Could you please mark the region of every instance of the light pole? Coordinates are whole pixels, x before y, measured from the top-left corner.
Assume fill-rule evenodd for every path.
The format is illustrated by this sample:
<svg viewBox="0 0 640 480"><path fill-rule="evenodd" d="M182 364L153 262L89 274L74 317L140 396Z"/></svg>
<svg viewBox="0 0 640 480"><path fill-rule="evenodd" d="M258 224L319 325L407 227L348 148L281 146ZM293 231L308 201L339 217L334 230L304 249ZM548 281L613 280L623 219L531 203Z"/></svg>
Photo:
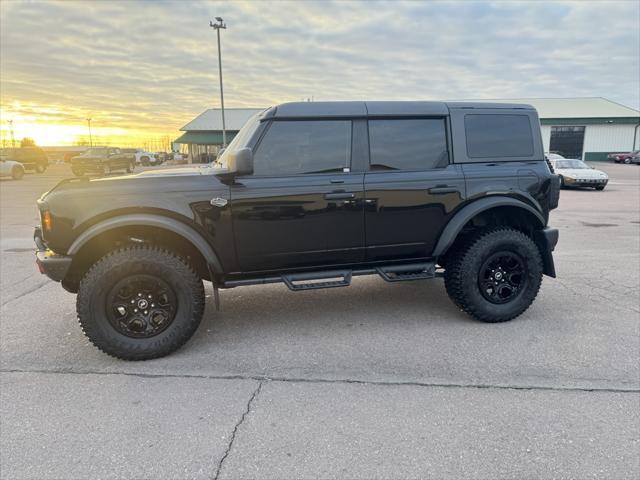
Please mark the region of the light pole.
<svg viewBox="0 0 640 480"><path fill-rule="evenodd" d="M88 128L90 140L90 147L92 147L92 141L91 124L91 118L87 118Z"/></svg>
<svg viewBox="0 0 640 480"><path fill-rule="evenodd" d="M15 148L15 142L13 126L13 120L9 120L11 136L11 142L12 148Z"/></svg>
<svg viewBox="0 0 640 480"><path fill-rule="evenodd" d="M217 23L210 22L210 26L216 30L217 36L218 55L219 71L220 90L221 104L222 124L223 142L223 148L226 148L227 143L226 140L226 131L225 118L224 105L223 84L222 71L221 54L220 31L222 29L226 29L226 25L221 17L215 17Z"/></svg>

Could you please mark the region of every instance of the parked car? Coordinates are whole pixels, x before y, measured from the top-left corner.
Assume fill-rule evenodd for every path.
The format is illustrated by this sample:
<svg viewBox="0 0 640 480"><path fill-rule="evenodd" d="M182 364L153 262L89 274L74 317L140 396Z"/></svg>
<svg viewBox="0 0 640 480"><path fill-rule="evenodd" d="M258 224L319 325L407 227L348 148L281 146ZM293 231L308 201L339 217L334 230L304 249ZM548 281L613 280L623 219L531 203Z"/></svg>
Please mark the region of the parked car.
<svg viewBox="0 0 640 480"><path fill-rule="evenodd" d="M628 164L633 163L640 163L640 149L635 151L618 153L612 153L608 154L608 159L612 160L616 163L624 163Z"/></svg>
<svg viewBox="0 0 640 480"><path fill-rule="evenodd" d="M5 160L4 157L0 156L0 176L5 177L11 177L15 180L19 180L23 178L25 172L24 167L21 163L15 161L9 160Z"/></svg>
<svg viewBox="0 0 640 480"><path fill-rule="evenodd" d="M152 166L157 165L160 163L157 158L155 153L142 150L136 151L136 164L144 166Z"/></svg>
<svg viewBox="0 0 640 480"><path fill-rule="evenodd" d="M608 175L604 172L591 167L581 160L573 159L568 159L556 154L550 154L549 159L556 174L560 176L562 187L590 187L603 191L608 182Z"/></svg>
<svg viewBox="0 0 640 480"><path fill-rule="evenodd" d="M3 159L17 162L22 164L25 170L34 170L38 173L42 173L47 169L49 162L47 155L40 147L21 147L19 148L5 148L0 150L0 155Z"/></svg>
<svg viewBox="0 0 640 480"><path fill-rule="evenodd" d="M43 224L34 231L39 269L76 296L79 322L91 342L107 354L133 361L165 356L183 345L198 328L205 308L204 279L213 283L215 299L219 289L282 282L293 292L348 286L356 275L380 275L387 283L443 277L447 293L458 308L483 322L505 322L525 312L538 293L543 275L556 276L552 254L559 232L548 226L549 211L558 206L560 179L550 171L544 157L538 115L532 106L474 103L410 102L302 102L277 105L251 118L218 160L222 168L213 165L149 171L129 176L62 182L37 201Z"/></svg>
<svg viewBox="0 0 640 480"><path fill-rule="evenodd" d="M96 173L105 175L118 170L123 170L130 174L135 167L134 162L130 154L122 153L119 148L109 147L92 147L82 154L71 159L71 169L75 176L82 176L87 173Z"/></svg>

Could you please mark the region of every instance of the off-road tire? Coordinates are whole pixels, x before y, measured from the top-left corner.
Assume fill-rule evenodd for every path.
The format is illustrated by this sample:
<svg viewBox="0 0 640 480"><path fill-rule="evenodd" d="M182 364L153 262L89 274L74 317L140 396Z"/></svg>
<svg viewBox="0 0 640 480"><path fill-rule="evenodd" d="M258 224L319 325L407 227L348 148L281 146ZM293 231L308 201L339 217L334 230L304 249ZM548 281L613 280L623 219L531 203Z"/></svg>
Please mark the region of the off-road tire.
<svg viewBox="0 0 640 480"><path fill-rule="evenodd" d="M23 178L24 174L24 169L18 166L14 166L12 169L12 178L15 180L19 180Z"/></svg>
<svg viewBox="0 0 640 480"><path fill-rule="evenodd" d="M175 351L188 341L197 329L202 319L205 303L205 295L202 281L190 266L183 259L164 249L152 246L137 246L118 249L106 255L91 267L80 282L77 298L77 309L78 319L84 333L94 345L108 355L125 360L146 360L165 356ZM110 323L107 313L107 294L121 279L133 275L150 275L161 279L173 289L177 302L176 312L172 322L162 331L154 336L143 338L133 338L120 332Z"/></svg>
<svg viewBox="0 0 640 480"><path fill-rule="evenodd" d="M543 266L540 251L531 238L520 231L507 227L495 227L471 235L450 254L445 272L445 287L450 298L461 310L483 322L494 323L509 321L523 313L530 305L537 295L542 281ZM501 251L514 252L524 261L524 276L526 280L520 292L510 302L499 304L492 303L483 296L479 284L480 270L484 262L493 254Z"/></svg>
<svg viewBox="0 0 640 480"><path fill-rule="evenodd" d="M45 172L46 168L46 166L41 164L36 164L34 168L35 172L39 174L41 174Z"/></svg>

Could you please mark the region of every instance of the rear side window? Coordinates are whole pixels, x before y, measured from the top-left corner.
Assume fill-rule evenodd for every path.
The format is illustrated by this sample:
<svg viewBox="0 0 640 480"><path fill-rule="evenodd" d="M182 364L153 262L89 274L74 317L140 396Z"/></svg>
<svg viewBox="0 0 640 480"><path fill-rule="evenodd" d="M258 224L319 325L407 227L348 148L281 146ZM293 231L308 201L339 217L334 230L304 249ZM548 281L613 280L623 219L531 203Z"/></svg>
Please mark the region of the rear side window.
<svg viewBox="0 0 640 480"><path fill-rule="evenodd" d="M386 119L384 120L369 120L370 158L371 170L426 170L445 167L448 163L448 157L445 124L444 119Z"/></svg>
<svg viewBox="0 0 640 480"><path fill-rule="evenodd" d="M530 157L534 153L532 130L528 115L470 114L465 116L465 126L467 153L470 158Z"/></svg>
<svg viewBox="0 0 640 480"><path fill-rule="evenodd" d="M254 174L272 176L301 174L342 172L350 166L351 150L351 121L274 121L261 141L254 156Z"/></svg>

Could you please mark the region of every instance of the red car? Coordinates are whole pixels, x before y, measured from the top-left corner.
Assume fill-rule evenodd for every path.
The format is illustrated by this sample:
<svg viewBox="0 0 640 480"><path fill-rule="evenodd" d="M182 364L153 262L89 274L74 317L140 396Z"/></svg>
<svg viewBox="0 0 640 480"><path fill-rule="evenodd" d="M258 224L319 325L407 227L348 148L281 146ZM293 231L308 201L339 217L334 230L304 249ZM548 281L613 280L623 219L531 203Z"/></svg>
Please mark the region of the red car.
<svg viewBox="0 0 640 480"><path fill-rule="evenodd" d="M622 162L627 164L634 163L640 163L640 150L630 152L622 153L612 153L608 154L608 160L612 160L616 163Z"/></svg>

